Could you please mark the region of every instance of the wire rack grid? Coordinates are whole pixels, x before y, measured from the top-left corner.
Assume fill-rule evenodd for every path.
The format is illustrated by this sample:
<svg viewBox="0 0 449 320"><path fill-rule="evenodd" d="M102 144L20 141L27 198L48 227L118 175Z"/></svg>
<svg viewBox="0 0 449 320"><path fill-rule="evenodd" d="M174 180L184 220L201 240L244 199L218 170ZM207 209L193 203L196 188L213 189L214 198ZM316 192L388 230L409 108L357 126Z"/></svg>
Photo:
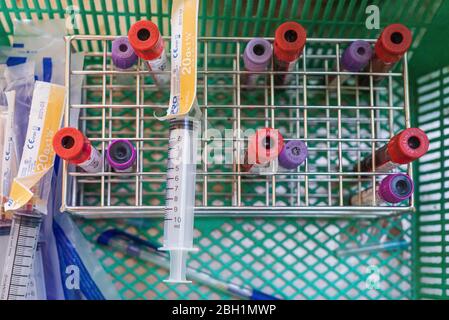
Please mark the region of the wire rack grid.
<svg viewBox="0 0 449 320"><path fill-rule="evenodd" d="M201 160L198 165L195 213L200 216L331 217L373 217L393 215L414 209L413 200L393 206L389 205L352 206L348 204L348 197L370 187L376 186L385 173L374 172L353 173L354 165L384 144L396 133L410 126L407 57L402 60L401 67L387 74L371 72L353 73L340 70L340 56L345 47L355 39L309 39L295 70L289 73L290 81L282 85L275 84L275 75L286 73L272 70L259 73L259 83L250 87L245 85L244 77L251 73L243 69L242 53L249 38L204 37L199 39L198 102L202 113ZM138 156L135 171L131 173L111 172L105 165L100 173L93 174L79 171L65 164L63 177L63 209L74 214L92 218L107 217L162 216L164 211L166 153L168 141L168 124L155 119L154 115L164 113L167 107L169 87L157 87L151 80L150 73L140 60L135 69L123 71L113 67L109 44L117 37L76 35L67 38L67 51L66 84L69 91L65 113L65 125L69 124L70 113L75 110L81 110L80 127L101 153L111 140L118 138L127 138L135 144ZM309 156L306 164L291 172L272 171L259 176L241 172L239 164L246 142L243 131L261 127L272 127L280 130L285 140L302 139L308 144ZM87 65L81 70L70 68L74 44L82 48L88 44L91 49L86 54ZM82 104L72 104L70 89L73 76L85 76ZM211 162L208 153L218 145L229 152ZM369 86L358 86L357 77L369 76ZM374 84L371 76L383 75L387 78L381 84ZM232 137L224 134L218 137L211 134L212 129L219 132L230 130ZM335 88L327 85L334 76L338 79ZM407 171L412 177L412 166L407 166ZM223 160L230 152L232 161ZM349 77L345 84L340 80Z"/></svg>

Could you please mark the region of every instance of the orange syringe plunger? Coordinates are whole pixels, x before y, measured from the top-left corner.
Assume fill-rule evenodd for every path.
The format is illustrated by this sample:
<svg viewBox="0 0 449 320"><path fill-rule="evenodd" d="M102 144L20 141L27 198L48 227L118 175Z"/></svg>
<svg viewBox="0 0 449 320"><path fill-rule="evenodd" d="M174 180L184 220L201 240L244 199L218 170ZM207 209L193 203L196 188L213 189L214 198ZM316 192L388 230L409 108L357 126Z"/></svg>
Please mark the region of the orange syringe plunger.
<svg viewBox="0 0 449 320"><path fill-rule="evenodd" d="M72 164L74 164L80 167L87 172L95 173L102 170L103 159L100 153L92 145L88 138L78 129L70 127L65 127L58 131L53 138L53 147L55 152L58 156Z"/></svg>

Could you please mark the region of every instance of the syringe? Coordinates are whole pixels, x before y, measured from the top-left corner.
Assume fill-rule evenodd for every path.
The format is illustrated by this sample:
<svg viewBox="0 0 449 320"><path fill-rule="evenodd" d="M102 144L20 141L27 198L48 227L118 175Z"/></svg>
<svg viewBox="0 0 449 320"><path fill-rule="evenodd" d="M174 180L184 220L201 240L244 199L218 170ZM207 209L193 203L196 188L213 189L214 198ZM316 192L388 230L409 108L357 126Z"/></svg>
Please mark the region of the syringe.
<svg viewBox="0 0 449 320"><path fill-rule="evenodd" d="M0 283L0 300L23 300L27 299L28 290L37 247L40 228L42 221L42 214L28 210L27 212L15 213L13 216L12 224L7 248L3 272Z"/></svg>
<svg viewBox="0 0 449 320"><path fill-rule="evenodd" d="M186 280L186 268L187 256L189 251L194 251L193 244L193 224L194 214L197 141L196 133L198 132L198 125L193 119L186 118L184 119L175 119L170 121L167 173L166 203L165 214L163 247L159 250L169 251L170 255L170 276L167 282L182 283L186 283L191 282Z"/></svg>

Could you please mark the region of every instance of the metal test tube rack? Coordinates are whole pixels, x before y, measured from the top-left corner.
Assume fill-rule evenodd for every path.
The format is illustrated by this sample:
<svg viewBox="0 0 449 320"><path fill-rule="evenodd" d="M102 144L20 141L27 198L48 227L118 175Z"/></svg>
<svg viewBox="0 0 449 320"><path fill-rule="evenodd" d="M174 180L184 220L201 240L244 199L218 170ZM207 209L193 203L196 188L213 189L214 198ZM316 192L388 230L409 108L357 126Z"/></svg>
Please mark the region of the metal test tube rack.
<svg viewBox="0 0 449 320"><path fill-rule="evenodd" d="M235 153L235 159L239 159L244 140L240 133L246 121L261 120L267 126L276 128L281 121L289 123L289 134L285 136L286 140L298 138L307 142L311 151L327 153L327 166L325 170L313 170L311 160L294 172L274 172L259 176L250 176L241 171L236 163L231 170L211 171L207 159L198 165L197 180L201 202L197 204L195 211L196 216L268 217L376 217L400 214L414 209L413 197L406 205L357 207L349 206L345 201L345 188L349 182L355 186L355 192L361 190L366 182L376 185L383 173L373 172L363 173L363 177L344 166L344 154L351 151L356 155L350 167L365 156L387 142L398 130L410 127L407 55L402 61L402 71L384 74L367 72L361 74L368 76L382 75L386 77L382 86L375 85L371 79L369 86L362 87L352 83L337 83L336 89L325 86L331 76L357 75L361 73L342 72L339 68L342 47L356 39L308 39L303 55L298 62L296 71L291 72L297 84L274 85L274 77L278 72L271 70L259 73L266 76L267 81L255 89L263 93L259 104L246 105L241 102L247 92L241 78L247 73L241 66L241 55L245 45L251 38L202 37L198 42L204 49L198 58L204 60L204 66L198 70L198 94L203 96L203 103L199 103L203 113L201 146L208 149L208 132L217 118L209 114L212 108L232 110L232 127L238 131L231 140L223 138L223 142L230 142ZM133 137L126 137L135 144L138 157L135 172L126 174L111 172L105 168L99 173L89 173L70 170L65 164L63 174L63 209L73 214L93 218L103 217L108 218L145 216L150 217L163 217L164 204L152 205L141 201L145 192L144 183L164 184L165 172L145 170L143 152L151 150L164 152L163 148L145 146L150 141L163 142L168 140L168 132L164 135L146 135L144 131L146 122L153 120L154 111L160 114L168 107L164 104L145 103L144 90L159 90L155 85L145 83L143 78L151 73L139 62L136 70L122 71L113 69L108 45L116 36L97 36L75 35L66 38L67 48L66 86L70 89L71 77L77 75L96 78L98 83L84 85L84 90L96 93L101 97L101 103L93 103L71 104L70 93L67 101L64 124L68 126L70 109L81 109L80 126L84 131L93 120L101 123L101 130L90 140L98 144L99 149L104 151L110 141L116 137L111 125L118 118L113 116L113 110L126 108L135 111L135 115L119 117L126 120L134 120L135 132ZM71 69L72 47L75 43L99 48L101 43L102 48L88 52L86 58L95 57L103 62L90 69L76 70ZM133 185L133 192L125 195L128 205L115 205L112 185L118 182ZM249 183L264 184L263 203L256 206L248 204L255 195L245 191L243 185ZM232 91L232 104L217 104L207 97L211 91L220 89ZM114 90L135 91L135 102L115 104L113 97ZM209 68L210 59L232 59L232 67L220 70ZM117 84L113 82L113 75L128 74L136 77L135 84ZM288 90L293 99L291 104L280 104L274 97L279 90ZM210 186L215 182L232 184L231 192L213 191ZM326 135L319 137L309 129L317 123L325 123ZM232 78L232 84L213 84L207 81L216 76ZM225 53L210 52L210 47L225 44L233 48ZM245 116L245 109L263 109L263 116L253 117ZM211 202L212 197L225 197L231 199L227 205L216 205ZM347 123L356 124L355 133L350 136L344 135L344 127ZM343 92L355 94L355 103L343 104ZM324 97L321 103L311 103L311 93L318 91ZM327 189L323 194L310 186L315 183L326 183ZM289 117L276 116L276 108L290 109ZM289 185L288 195L279 195L276 188L280 185ZM367 94L369 105L361 106L359 96L363 92ZM399 90L393 83L399 84L402 103L396 103L394 93ZM402 127L393 128L397 116L403 118ZM89 197L97 197L98 203L92 206L85 201ZM98 109L102 115L90 116L87 109ZM310 83L312 77L323 77L324 83ZM353 119L343 117L342 112L356 112ZM369 125L369 136L360 129L363 123ZM97 184L96 191L86 190L88 184ZM386 98L386 103L379 104L380 91ZM329 51L313 49L319 45L326 45ZM325 110L325 115L315 116L315 110ZM163 197L165 193L163 189L160 193L154 192L154 197ZM407 173L412 176L412 166L407 166ZM288 204L278 205L279 199L285 200ZM336 128L336 135L330 133L332 127ZM321 64L321 68L314 68L312 64ZM385 126L381 135L380 122ZM330 159L335 152L337 159ZM361 144L370 145L368 149ZM372 43L376 40L365 40Z"/></svg>

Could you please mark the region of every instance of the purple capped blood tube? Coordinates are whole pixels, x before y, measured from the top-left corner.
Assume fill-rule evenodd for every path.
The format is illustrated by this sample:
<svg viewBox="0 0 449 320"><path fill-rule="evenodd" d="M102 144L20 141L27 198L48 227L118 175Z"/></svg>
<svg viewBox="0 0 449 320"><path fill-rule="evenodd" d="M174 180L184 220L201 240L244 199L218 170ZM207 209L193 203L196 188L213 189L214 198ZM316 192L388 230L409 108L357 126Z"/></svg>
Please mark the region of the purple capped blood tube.
<svg viewBox="0 0 449 320"><path fill-rule="evenodd" d="M137 154L135 149L132 143L128 140L123 139L119 139L111 142L108 147L106 154L107 160L110 166L117 172L131 172L134 164L136 160Z"/></svg>
<svg viewBox="0 0 449 320"><path fill-rule="evenodd" d="M349 46L344 52L341 58L341 65L344 70L352 72L357 72L361 70L366 67L372 57L373 52L371 46L368 42L361 40L353 41Z"/></svg>
<svg viewBox="0 0 449 320"><path fill-rule="evenodd" d="M129 42L127 37L121 37L116 39L112 43L112 60L115 66L120 69L124 70L130 68L137 62L138 58Z"/></svg>
<svg viewBox="0 0 449 320"><path fill-rule="evenodd" d="M398 203L407 199L411 197L414 189L414 185L409 175L399 173L397 174L390 175L383 179L379 186L378 193L380 198L386 202L393 203Z"/></svg>
<svg viewBox="0 0 449 320"><path fill-rule="evenodd" d="M340 72L358 72L364 69L369 63L372 57L373 53L370 43L362 40L358 40L351 43L348 48L344 51L340 60ZM337 86L338 77L334 76L328 85L333 87ZM350 76L348 75L340 75L340 84L343 84Z"/></svg>
<svg viewBox="0 0 449 320"><path fill-rule="evenodd" d="M262 38L255 38L249 41L244 51L243 56L244 66L247 71L260 72L267 71L269 65L272 57L272 48L270 42ZM250 86L254 86L259 78L260 74L248 74L245 79L246 84Z"/></svg>
<svg viewBox="0 0 449 320"><path fill-rule="evenodd" d="M308 155L308 150L306 145L303 141L299 140L291 140L286 143L285 144L278 157L278 162L281 167L288 170L292 170L295 169L303 163L306 159Z"/></svg>
<svg viewBox="0 0 449 320"><path fill-rule="evenodd" d="M375 193L376 198L374 202L377 206L383 203L391 203L396 204L408 199L411 197L414 189L414 185L412 179L408 175L401 173L389 175L382 180ZM360 192L359 194L355 195L351 198L351 205L362 206L373 206L373 192L372 188L369 188Z"/></svg>

